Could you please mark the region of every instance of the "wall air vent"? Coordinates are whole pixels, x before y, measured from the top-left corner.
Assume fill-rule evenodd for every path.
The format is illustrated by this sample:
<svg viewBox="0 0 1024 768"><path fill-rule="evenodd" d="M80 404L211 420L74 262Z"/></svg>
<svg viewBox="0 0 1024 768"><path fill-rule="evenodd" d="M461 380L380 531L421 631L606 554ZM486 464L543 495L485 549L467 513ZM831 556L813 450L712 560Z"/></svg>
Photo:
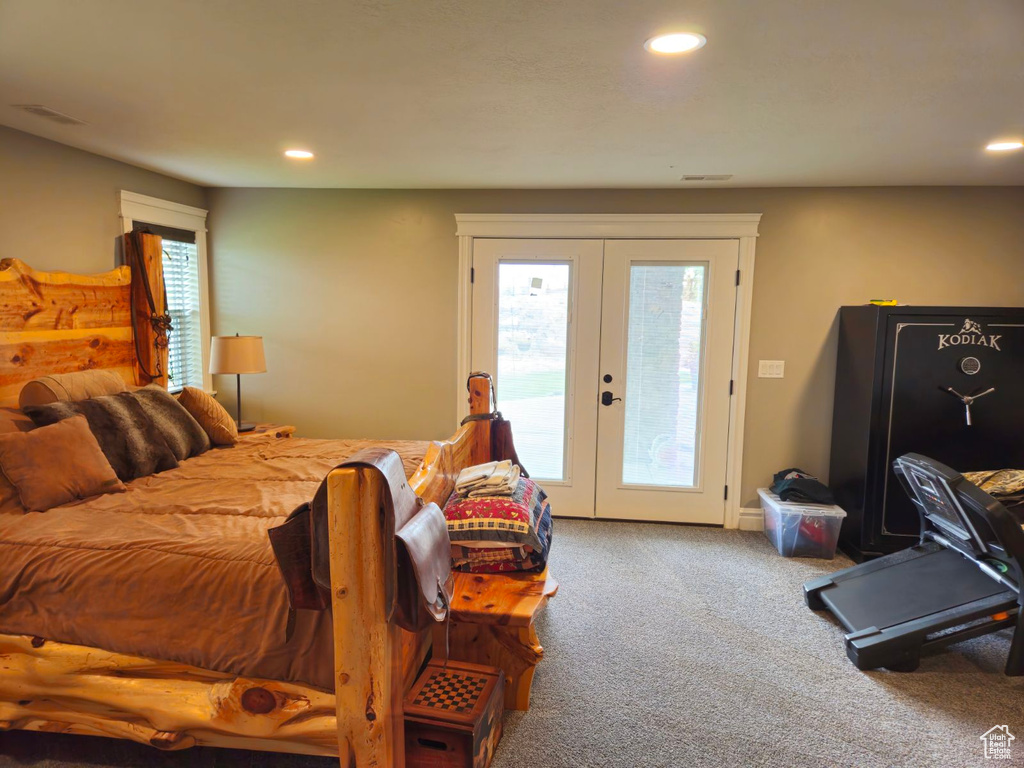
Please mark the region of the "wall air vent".
<svg viewBox="0 0 1024 768"><path fill-rule="evenodd" d="M725 181L731 179L733 175L731 174L696 174L692 175L685 175L681 177L681 181Z"/></svg>
<svg viewBox="0 0 1024 768"><path fill-rule="evenodd" d="M16 104L11 106L39 117L42 117L63 125L87 125L85 121L57 111L43 105L35 104Z"/></svg>

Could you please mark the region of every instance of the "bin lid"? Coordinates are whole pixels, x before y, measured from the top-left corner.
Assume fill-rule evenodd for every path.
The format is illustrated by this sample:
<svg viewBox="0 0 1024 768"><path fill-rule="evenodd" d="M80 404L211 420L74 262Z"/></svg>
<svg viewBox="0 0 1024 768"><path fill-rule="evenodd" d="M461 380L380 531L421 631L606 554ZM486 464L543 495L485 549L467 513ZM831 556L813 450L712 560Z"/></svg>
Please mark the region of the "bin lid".
<svg viewBox="0 0 1024 768"><path fill-rule="evenodd" d="M767 488L759 488L758 493L764 501L784 512L791 513L798 513L804 516L822 516L846 518L847 512L837 505L822 505L800 502L786 502Z"/></svg>

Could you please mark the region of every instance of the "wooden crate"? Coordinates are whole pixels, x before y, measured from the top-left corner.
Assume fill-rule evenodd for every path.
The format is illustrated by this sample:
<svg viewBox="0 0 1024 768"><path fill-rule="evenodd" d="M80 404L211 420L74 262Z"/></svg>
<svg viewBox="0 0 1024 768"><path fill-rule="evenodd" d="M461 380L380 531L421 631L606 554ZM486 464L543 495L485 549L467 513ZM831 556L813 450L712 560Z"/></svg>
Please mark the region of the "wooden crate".
<svg viewBox="0 0 1024 768"><path fill-rule="evenodd" d="M406 768L488 768L501 736L505 680L501 669L459 661L431 661L406 696L404 707L405 719Z"/></svg>

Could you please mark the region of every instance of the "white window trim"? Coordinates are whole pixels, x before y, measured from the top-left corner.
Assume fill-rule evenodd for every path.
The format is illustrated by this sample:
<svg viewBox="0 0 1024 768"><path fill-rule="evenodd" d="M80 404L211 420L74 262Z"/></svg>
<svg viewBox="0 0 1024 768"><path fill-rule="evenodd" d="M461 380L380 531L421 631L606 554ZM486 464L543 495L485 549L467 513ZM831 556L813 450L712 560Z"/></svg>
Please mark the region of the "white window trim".
<svg viewBox="0 0 1024 768"><path fill-rule="evenodd" d="M208 392L213 392L212 377L209 372L210 320L206 229L207 210L132 192L121 190L118 194L118 199L122 230L126 234L132 231L136 221L180 229L195 231L198 259L200 295L200 330L202 345L203 388Z"/></svg>
<svg viewBox="0 0 1024 768"><path fill-rule="evenodd" d="M739 241L739 267L741 275L736 307L732 377L735 386L731 400L726 481L729 488L724 524L727 529L741 526L741 486L750 330L756 241L761 214L456 214L459 255L457 309L457 415L460 420L468 411L464 388L471 361L472 303L471 269L473 261L473 242L475 238L692 239L735 239Z"/></svg>

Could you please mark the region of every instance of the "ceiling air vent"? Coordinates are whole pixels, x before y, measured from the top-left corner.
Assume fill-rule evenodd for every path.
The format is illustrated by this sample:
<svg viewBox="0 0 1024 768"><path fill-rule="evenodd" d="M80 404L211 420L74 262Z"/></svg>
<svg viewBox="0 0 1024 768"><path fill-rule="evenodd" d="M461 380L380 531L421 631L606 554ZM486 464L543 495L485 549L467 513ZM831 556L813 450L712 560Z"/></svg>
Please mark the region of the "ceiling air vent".
<svg viewBox="0 0 1024 768"><path fill-rule="evenodd" d="M732 174L696 174L694 175L685 175L681 177L681 181L725 181L732 178Z"/></svg>
<svg viewBox="0 0 1024 768"><path fill-rule="evenodd" d="M85 121L57 111L43 105L35 104L16 104L11 106L39 117L42 117L64 125L87 125Z"/></svg>

